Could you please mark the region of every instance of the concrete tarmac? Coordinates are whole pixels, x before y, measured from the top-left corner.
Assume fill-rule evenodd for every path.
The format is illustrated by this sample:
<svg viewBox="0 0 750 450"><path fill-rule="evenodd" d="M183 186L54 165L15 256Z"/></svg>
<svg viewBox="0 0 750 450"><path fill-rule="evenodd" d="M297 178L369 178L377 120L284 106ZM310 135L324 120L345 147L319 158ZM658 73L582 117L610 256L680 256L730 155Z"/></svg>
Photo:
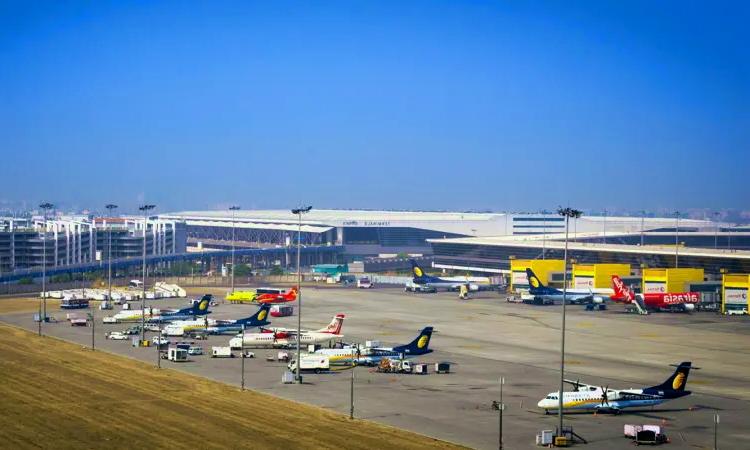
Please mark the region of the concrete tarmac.
<svg viewBox="0 0 750 450"><path fill-rule="evenodd" d="M533 306L505 302L505 296L491 292L474 294L470 300L460 301L455 293L406 294L401 287L371 290L302 288L303 328L318 329L329 323L335 313L347 314L342 331L346 342L382 341L387 345L409 343L425 325L436 328L430 345L436 352L415 361L432 363L447 360L453 363L451 374L399 375L372 373L365 367L355 368L355 417L379 422L477 448L498 448L499 412L491 409L492 400L499 400L498 377L505 376L503 430L505 449L532 448L535 435L557 426L557 415L548 416L535 407L540 399L559 388L561 306ZM712 313L635 315L625 314L616 306L607 311L586 312L579 306L566 307L566 378L617 389L649 387L661 383L674 372L670 365L689 360L701 370L691 372L687 385L694 395L644 410L627 410L621 415L577 413L565 414L565 423L589 441L588 449L628 449L632 442L622 437L623 424L664 424L673 448L713 448L714 414L720 414L719 442L722 449L746 448L750 437L750 392L748 318L721 316ZM276 350L254 350L258 358L245 360L246 387L346 414L350 411L350 374L349 370L306 376L303 386L280 384L285 364L265 361L265 354L277 354ZM162 365L239 386L241 359L215 359L203 354L184 364L162 361ZM106 341L103 333L126 328L127 324L103 325L100 318L115 311L97 311L97 348L156 363L157 355L155 348L133 348L128 341ZM89 346L91 342L91 328L79 328L62 323L43 325L44 333ZM257 309L254 305L223 305L213 308L212 318L225 319L249 316ZM31 313L0 315L0 321L35 331ZM207 341L196 341L209 353L212 345L226 345L231 336L213 336ZM296 328L297 317L272 318L272 326ZM160 307L185 307L186 300L170 299L153 302ZM50 311L50 315L65 318L64 311Z"/></svg>

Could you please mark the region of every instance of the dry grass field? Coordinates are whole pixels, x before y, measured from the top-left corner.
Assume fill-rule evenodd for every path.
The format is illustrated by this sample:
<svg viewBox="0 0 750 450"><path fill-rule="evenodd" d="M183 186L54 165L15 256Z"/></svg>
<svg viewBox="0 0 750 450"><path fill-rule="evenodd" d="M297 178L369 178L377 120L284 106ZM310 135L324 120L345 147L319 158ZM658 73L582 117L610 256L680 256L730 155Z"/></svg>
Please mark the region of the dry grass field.
<svg viewBox="0 0 750 450"><path fill-rule="evenodd" d="M31 314L38 312L39 304L39 298L31 296L27 298L0 298L0 314L13 313L18 313L27 312ZM59 309L60 305L60 299L53 299L47 298L47 305L48 311L52 309ZM49 311L47 315L52 315Z"/></svg>
<svg viewBox="0 0 750 450"><path fill-rule="evenodd" d="M41 448L68 449L96 448L129 449L136 448L205 449L248 448L267 449L298 448L363 449L387 447L409 449L436 448L461 448L451 444L366 421L355 420L317 408L250 391L241 392L238 388L155 366L104 352L94 352L75 345L0 324L0 417L4 418L0 432L0 447L12 449Z"/></svg>

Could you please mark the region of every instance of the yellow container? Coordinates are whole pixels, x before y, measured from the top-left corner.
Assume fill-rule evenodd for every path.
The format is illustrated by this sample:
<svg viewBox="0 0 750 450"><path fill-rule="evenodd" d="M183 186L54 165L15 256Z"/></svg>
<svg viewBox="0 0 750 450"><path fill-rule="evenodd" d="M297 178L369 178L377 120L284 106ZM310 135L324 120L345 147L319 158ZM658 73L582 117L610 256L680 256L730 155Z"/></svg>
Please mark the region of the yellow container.
<svg viewBox="0 0 750 450"><path fill-rule="evenodd" d="M561 437L555 437L554 445L557 446L566 446L568 445L567 438L563 436Z"/></svg>
<svg viewBox="0 0 750 450"><path fill-rule="evenodd" d="M551 272L559 272L564 270L564 260L511 260L511 291L516 293L520 290L528 290L529 287L525 269L530 268L536 274L543 283L548 284L548 274Z"/></svg>
<svg viewBox="0 0 750 450"><path fill-rule="evenodd" d="M643 269L643 287L642 292L647 293L662 293L685 292L685 282L699 282L704 281L704 269L684 268L674 268L670 269Z"/></svg>
<svg viewBox="0 0 750 450"><path fill-rule="evenodd" d="M621 277L628 277L631 273L630 265L626 264L574 264L572 271L572 288L582 289L591 288L603 289L612 288L612 275L618 275Z"/></svg>
<svg viewBox="0 0 750 450"><path fill-rule="evenodd" d="M722 305L722 313L726 313L728 302L731 306L728 308L734 310L746 308L750 310L750 279L750 275L746 274L723 274Z"/></svg>

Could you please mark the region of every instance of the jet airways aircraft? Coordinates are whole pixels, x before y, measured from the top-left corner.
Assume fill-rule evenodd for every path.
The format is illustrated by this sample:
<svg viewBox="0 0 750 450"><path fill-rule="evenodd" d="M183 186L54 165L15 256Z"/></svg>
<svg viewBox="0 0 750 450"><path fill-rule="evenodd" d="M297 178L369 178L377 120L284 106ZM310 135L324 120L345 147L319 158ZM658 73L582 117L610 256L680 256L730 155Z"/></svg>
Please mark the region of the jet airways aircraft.
<svg viewBox="0 0 750 450"><path fill-rule="evenodd" d="M269 315L270 305L261 305L257 312L252 316L235 320L219 320L209 319L206 315L204 318L185 321L176 321L169 324L162 332L169 336L174 336L183 335L187 332L194 331L205 331L211 334L220 334L228 332L232 332L236 333L242 330L244 325L245 330L259 327L271 324L266 319Z"/></svg>
<svg viewBox="0 0 750 450"><path fill-rule="evenodd" d="M383 358L395 359L406 358L412 358L425 355L434 352L429 347L431 336L433 332L433 327L426 327L420 333L411 343L390 348L362 348L324 349L317 350L314 354L321 354L329 357L329 361L333 364L350 364L353 362L358 365L377 365Z"/></svg>
<svg viewBox="0 0 750 450"><path fill-rule="evenodd" d="M626 287L619 276L613 274L612 279L615 293L611 298L612 300L627 303L633 303L639 296L647 309L652 310L690 311L694 311L697 305L700 301L700 294L693 292L669 293L654 293L636 294Z"/></svg>
<svg viewBox="0 0 750 450"><path fill-rule="evenodd" d="M642 407L658 405L675 399L691 395L691 391L685 390L690 369L699 369L691 366L691 362L682 362L680 365L671 365L676 368L674 374L663 383L652 387L637 389L616 390L605 387L582 384L576 381L564 380L568 383L574 385L574 392L563 392L563 410L588 410L617 413L619 415L624 408ZM557 411L559 407L559 392L552 392L538 403L538 407L545 410L546 415L552 410Z"/></svg>
<svg viewBox="0 0 750 450"><path fill-rule="evenodd" d="M200 301L195 303L191 306L177 310L162 310L155 308L146 308L145 313L146 321L151 322L170 322L178 320L185 320L192 319L197 316L201 316L211 313L207 310L212 296L204 296ZM120 322L131 322L140 321L144 315L143 310L122 310L114 315L114 318Z"/></svg>
<svg viewBox="0 0 750 450"><path fill-rule="evenodd" d="M566 289L565 298L568 304L574 304L595 303L599 304L604 302L605 298L613 294L613 289L592 288L594 289ZM528 268L526 270L529 286L529 294L538 297L555 301L563 301L563 291L555 288L551 288L543 284L539 278L535 274L532 269Z"/></svg>
<svg viewBox="0 0 750 450"><path fill-rule="evenodd" d="M481 290L481 286L489 285L490 281L487 277L459 277L442 278L425 275L424 273L415 260L411 260L411 264L413 269L413 284L422 285L436 288L452 289L459 288L463 285L469 284L469 290L474 292Z"/></svg>

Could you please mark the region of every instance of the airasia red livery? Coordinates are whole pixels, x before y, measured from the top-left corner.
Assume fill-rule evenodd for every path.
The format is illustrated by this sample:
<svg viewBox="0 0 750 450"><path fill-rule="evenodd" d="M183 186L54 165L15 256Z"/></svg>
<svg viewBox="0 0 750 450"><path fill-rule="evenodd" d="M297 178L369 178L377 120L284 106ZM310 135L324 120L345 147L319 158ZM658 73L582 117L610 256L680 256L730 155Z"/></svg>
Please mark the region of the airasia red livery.
<svg viewBox="0 0 750 450"><path fill-rule="evenodd" d="M611 296L611 300L628 303L632 303L637 296L641 298L647 309L660 309L671 310L694 311L700 299L700 294L692 292L672 293L654 293L636 294L626 287L620 277L616 275L612 275L612 279L615 293Z"/></svg>
<svg viewBox="0 0 750 450"><path fill-rule="evenodd" d="M295 301L297 299L298 287L294 287L286 294L263 294L259 295L255 298L255 302L260 303L275 304L291 302Z"/></svg>

